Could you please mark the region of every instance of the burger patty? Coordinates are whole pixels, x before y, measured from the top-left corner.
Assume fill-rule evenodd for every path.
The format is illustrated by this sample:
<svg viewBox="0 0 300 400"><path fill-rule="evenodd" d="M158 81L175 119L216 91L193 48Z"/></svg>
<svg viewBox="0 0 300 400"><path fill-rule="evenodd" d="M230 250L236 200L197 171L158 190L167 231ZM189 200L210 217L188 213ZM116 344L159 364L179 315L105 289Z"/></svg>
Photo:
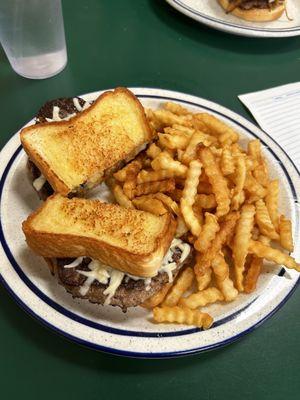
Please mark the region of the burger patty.
<svg viewBox="0 0 300 400"><path fill-rule="evenodd" d="M103 305L107 296L103 293L108 286L99 282L95 279L86 294L82 295L79 290L85 282L87 278L78 272L78 270L85 271L89 271L88 265L92 260L89 258L84 258L81 264L74 268L64 268L64 266L70 264L75 259L67 258L55 259L56 264L55 268L59 283L75 298L87 299L92 303L102 304ZM150 283L146 286L144 279L135 280L125 275L120 286L117 289L110 301L110 305L120 307L125 313L128 307L135 307L141 304L150 297L159 291L165 284L169 282L169 278L167 272L162 272L152 278ZM177 266L172 272L174 279L182 266L192 261L192 250L184 261L180 264L181 250L176 247L173 253L173 262L176 262Z"/></svg>
<svg viewBox="0 0 300 400"><path fill-rule="evenodd" d="M242 1L241 4L238 4L238 7L244 10L249 10L253 8L263 9L272 7L275 4L269 2L268 0L244 0L246 1ZM279 2L282 3L282 2L283 1ZM236 0L232 0L234 1Z"/></svg>

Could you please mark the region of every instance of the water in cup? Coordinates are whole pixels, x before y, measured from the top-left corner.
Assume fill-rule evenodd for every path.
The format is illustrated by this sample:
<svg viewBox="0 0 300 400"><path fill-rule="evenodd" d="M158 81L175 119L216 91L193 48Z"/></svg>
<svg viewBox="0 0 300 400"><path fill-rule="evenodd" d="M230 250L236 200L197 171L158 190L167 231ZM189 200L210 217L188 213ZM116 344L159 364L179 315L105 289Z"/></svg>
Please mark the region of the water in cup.
<svg viewBox="0 0 300 400"><path fill-rule="evenodd" d="M19 74L25 77L35 79L43 79L54 75L61 71L65 66L67 62L67 58L64 29L61 4L61 0L0 0L0 39L1 43L13 69Z"/></svg>

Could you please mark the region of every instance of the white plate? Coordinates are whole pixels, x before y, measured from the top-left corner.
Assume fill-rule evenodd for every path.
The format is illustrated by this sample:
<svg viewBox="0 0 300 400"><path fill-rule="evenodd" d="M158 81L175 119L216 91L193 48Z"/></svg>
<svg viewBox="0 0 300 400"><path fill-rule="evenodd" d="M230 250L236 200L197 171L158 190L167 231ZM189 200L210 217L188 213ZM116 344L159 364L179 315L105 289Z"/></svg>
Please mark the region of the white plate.
<svg viewBox="0 0 300 400"><path fill-rule="evenodd" d="M232 342L255 328L282 306L295 288L298 278L298 273L292 270L286 271L280 267L265 269L260 279L257 291L251 295L240 295L236 301L223 305L212 305L206 309L214 316L215 322L212 328L206 331L181 325L153 324L150 320L151 314L142 308L131 309L126 315L117 308L93 305L83 300L74 300L56 281L50 274L43 260L35 255L27 248L21 228L21 223L39 204L37 196L26 177L26 156L20 145L18 132L16 133L1 152L0 161L1 185L0 183L1 213L0 237L2 245L0 249L1 261L1 279L4 285L23 308L40 321L54 330L75 341L95 349L128 356L143 357L170 357L194 353L216 348ZM176 92L158 89L134 88L134 92L146 107L158 107L163 101L175 101L194 111L204 110L213 113L234 127L246 138L260 138L264 146L264 153L269 163L273 176L277 176L281 184L281 209L292 219L296 244L295 255L299 256L300 250L299 231L299 211L295 203L300 196L300 180L299 175L289 158L271 138L245 119L223 107L197 97ZM94 99L100 92L82 96L86 99Z"/></svg>
<svg viewBox="0 0 300 400"><path fill-rule="evenodd" d="M166 0L169 4L175 8L180 12L197 21L213 28L226 32L242 36L267 38L268 37L277 37L279 38L300 35L300 7L299 0L288 0L287 10L289 15L293 20L289 21L284 13L280 19L270 22L261 23L245 21L230 14L226 14L223 9L216 0Z"/></svg>

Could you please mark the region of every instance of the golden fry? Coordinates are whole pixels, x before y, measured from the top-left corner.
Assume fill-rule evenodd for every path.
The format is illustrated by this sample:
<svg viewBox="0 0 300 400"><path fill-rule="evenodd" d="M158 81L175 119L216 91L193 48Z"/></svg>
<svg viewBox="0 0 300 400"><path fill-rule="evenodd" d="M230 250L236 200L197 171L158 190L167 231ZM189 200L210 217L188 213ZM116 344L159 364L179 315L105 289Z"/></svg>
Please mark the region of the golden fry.
<svg viewBox="0 0 300 400"><path fill-rule="evenodd" d="M263 186L258 183L252 175L250 171L248 171L246 176L245 185L245 189L251 194L249 195L257 196L260 200L260 198L264 198L266 194L266 190Z"/></svg>
<svg viewBox="0 0 300 400"><path fill-rule="evenodd" d="M227 125L223 122L212 115L204 113L203 113L201 117L202 120L205 124L210 130L211 134L215 135L219 138L218 139L222 145L230 144L238 141L239 140L239 136L237 132L232 128Z"/></svg>
<svg viewBox="0 0 300 400"><path fill-rule="evenodd" d="M194 273L192 268L188 267L181 272L175 283L170 290L162 304L163 306L167 306L171 307L177 305L182 295L189 289L193 282L194 278Z"/></svg>
<svg viewBox="0 0 300 400"><path fill-rule="evenodd" d="M217 206L216 200L214 194L207 195L203 194L197 194L196 197L195 204L200 207L205 209L209 209L214 208Z"/></svg>
<svg viewBox="0 0 300 400"><path fill-rule="evenodd" d="M134 190L134 196L136 197L152 193L163 192L170 192L175 189L175 180L173 179L165 179L167 180L163 180L154 182L147 182L137 185L135 189Z"/></svg>
<svg viewBox="0 0 300 400"><path fill-rule="evenodd" d="M238 295L238 290L235 288L233 283L229 276L229 267L225 260L223 253L219 253L213 261L212 263L212 267L216 279L216 283L218 287L224 296L224 300L228 302L235 300Z"/></svg>
<svg viewBox="0 0 300 400"><path fill-rule="evenodd" d="M185 234L188 232L188 228L185 223L184 218L183 220L182 216L179 216L177 219L177 226L176 230L175 235L176 238L180 238Z"/></svg>
<svg viewBox="0 0 300 400"><path fill-rule="evenodd" d="M200 158L202 162L206 175L207 175L217 202L217 206L216 215L219 217L225 215L229 212L230 206L230 195L226 180L223 176L217 163L214 156L209 148L202 148L200 151Z"/></svg>
<svg viewBox="0 0 300 400"><path fill-rule="evenodd" d="M133 205L138 209L141 210L160 216L166 214L168 211L160 200L154 198L150 198L147 196L142 196L132 200Z"/></svg>
<svg viewBox="0 0 300 400"><path fill-rule="evenodd" d="M279 228L279 223L278 206L279 188L279 184L278 180L273 180L268 184L267 189L267 194L265 198L265 203L271 220L275 230L278 232Z"/></svg>
<svg viewBox="0 0 300 400"><path fill-rule="evenodd" d="M224 297L220 290L214 287L212 287L204 290L200 292L194 293L189 296L185 298L181 298L179 302L179 305L183 307L187 307L191 309L195 309L199 307L203 307L209 304L215 303L215 302L224 300Z"/></svg>
<svg viewBox="0 0 300 400"><path fill-rule="evenodd" d="M281 216L279 222L279 223L280 243L282 247L290 252L292 252L294 249L292 233L292 226L291 221L287 219L282 215Z"/></svg>
<svg viewBox="0 0 300 400"><path fill-rule="evenodd" d="M173 171L167 170L165 170L161 169L163 170L151 171L141 170L138 175L137 178L137 184L139 184L147 182L153 182L163 180L170 178L174 178L175 177Z"/></svg>
<svg viewBox="0 0 300 400"><path fill-rule="evenodd" d="M245 267L245 262L248 251L249 244L251 239L252 231L254 225L255 207L247 204L242 207L241 211L240 218L237 223L235 232L235 236L233 242L233 254L235 273L236 282L236 286L239 291L243 291L243 275Z"/></svg>
<svg viewBox="0 0 300 400"><path fill-rule="evenodd" d="M277 264L286 266L287 268L294 269L300 272L300 264L296 263L295 259L279 250L263 244L257 241L250 240L249 252L257 256L257 257L264 258Z"/></svg>
<svg viewBox="0 0 300 400"><path fill-rule="evenodd" d="M220 229L217 219L217 217L213 214L206 212L205 215L205 222L202 228L201 234L198 238L194 244L195 249L198 251L203 253L208 250L209 247L211 243L214 239L217 233Z"/></svg>
<svg viewBox="0 0 300 400"><path fill-rule="evenodd" d="M174 150L180 149L185 150L189 142L189 139L183 136L166 134L167 133L163 134L159 134L159 142L162 147Z"/></svg>
<svg viewBox="0 0 300 400"><path fill-rule="evenodd" d="M164 109L165 109L175 114L180 116L181 115L185 115L189 114L189 111L185 108L178 104L171 102L167 102L163 104Z"/></svg>
<svg viewBox="0 0 300 400"><path fill-rule="evenodd" d="M234 210L238 210L243 201L243 191L245 183L247 170L246 168L245 157L243 156L239 156L236 160L235 185L234 192L232 200L232 209Z"/></svg>
<svg viewBox="0 0 300 400"><path fill-rule="evenodd" d="M271 239L278 240L279 236L274 227L270 218L265 202L261 199L255 203L256 209L255 220L262 234L267 236Z"/></svg>
<svg viewBox="0 0 300 400"><path fill-rule="evenodd" d="M162 169L172 171L174 174L174 176L181 177L185 178L188 168L184 165L179 162L180 161L175 161L169 154L165 152L162 152L152 161L151 165L154 170L160 170Z"/></svg>
<svg viewBox="0 0 300 400"><path fill-rule="evenodd" d="M221 162L221 170L224 176L229 175L234 173L235 169L235 165L233 156L230 150L229 146L225 146L222 151Z"/></svg>
<svg viewBox="0 0 300 400"><path fill-rule="evenodd" d="M124 194L130 199L131 199L134 197L135 189L137 184L136 177L132 176L129 179L124 182L123 189Z"/></svg>
<svg viewBox="0 0 300 400"><path fill-rule="evenodd" d="M168 283L164 285L160 291L156 293L141 304L142 307L146 308L151 309L157 306L162 303L164 299L171 287L172 287L173 283Z"/></svg>
<svg viewBox="0 0 300 400"><path fill-rule="evenodd" d="M268 170L265 162L263 161L261 161L253 170L253 175L257 182L262 185L262 186L267 187L269 183Z"/></svg>
<svg viewBox="0 0 300 400"><path fill-rule="evenodd" d="M192 136L188 145L187 146L185 151L182 157L182 162L187 165L194 159L196 158L197 147L199 144L203 144L205 146L209 146L214 142L214 138L211 136L207 135L204 133L199 131L195 131L195 132Z"/></svg>
<svg viewBox="0 0 300 400"><path fill-rule="evenodd" d="M153 159L157 157L160 154L161 150L155 143L152 143L148 148L146 151L147 156Z"/></svg>
<svg viewBox="0 0 300 400"><path fill-rule="evenodd" d="M120 185L114 185L112 188L113 193L116 200L119 205L123 207L133 209L135 208L133 204L130 200L124 193Z"/></svg>
<svg viewBox="0 0 300 400"><path fill-rule="evenodd" d="M170 307L164 306L166 307L155 307L153 310L153 317L155 321L160 323L167 322L171 322L171 323L175 322L180 324L193 325L205 329L209 329L213 323L213 318L209 314L201 312L197 310L191 310L188 308L184 308L176 306L174 307Z"/></svg>
<svg viewBox="0 0 300 400"><path fill-rule="evenodd" d="M245 293L249 293L253 292L256 288L256 286L259 276L260 275L263 263L263 259L255 256L253 256L252 260L244 278L244 291Z"/></svg>
<svg viewBox="0 0 300 400"><path fill-rule="evenodd" d="M201 229L201 225L199 221L195 216L192 207L194 203L197 192L197 187L199 182L199 178L201 174L202 165L197 159L191 162L188 170L182 197L180 202L180 206L181 212L186 223L189 228L194 236L199 236Z"/></svg>
<svg viewBox="0 0 300 400"><path fill-rule="evenodd" d="M239 212L231 212L226 216L224 221L220 225L220 231L216 235L214 240L212 241L210 246L206 252L200 256L198 261L194 268L196 275L203 275L207 269L211 267L212 262L215 258L217 254L221 251L222 247L228 239L232 236L236 223L239 218Z"/></svg>
<svg viewBox="0 0 300 400"><path fill-rule="evenodd" d="M189 127L193 127L191 122L192 116L188 114L186 115L177 115L167 110L159 109L161 110L156 110L154 111L154 115L159 122L164 126L171 126L175 124Z"/></svg>
<svg viewBox="0 0 300 400"><path fill-rule="evenodd" d="M260 163L261 159L261 145L259 139L255 139L248 142L248 147L247 151L249 156L253 158L251 159L257 160L258 163Z"/></svg>
<svg viewBox="0 0 300 400"><path fill-rule="evenodd" d="M173 212L178 216L180 215L180 210L178 205L174 200L173 202L172 198L163 193L156 193L152 195L154 198L160 200L167 208Z"/></svg>
<svg viewBox="0 0 300 400"><path fill-rule="evenodd" d="M201 291L202 291L208 287L211 282L212 270L210 267L209 269L207 269L203 275L196 275L196 279L199 293Z"/></svg>

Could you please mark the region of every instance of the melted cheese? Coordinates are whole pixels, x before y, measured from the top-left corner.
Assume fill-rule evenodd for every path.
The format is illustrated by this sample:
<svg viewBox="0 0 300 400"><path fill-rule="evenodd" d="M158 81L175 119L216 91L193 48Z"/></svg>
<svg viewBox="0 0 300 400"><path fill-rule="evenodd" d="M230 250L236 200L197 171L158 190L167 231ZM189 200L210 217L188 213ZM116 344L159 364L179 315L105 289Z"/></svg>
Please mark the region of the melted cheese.
<svg viewBox="0 0 300 400"><path fill-rule="evenodd" d="M46 182L46 178L41 174L40 176L33 181L33 183L32 183L34 188L38 191L40 191L45 183Z"/></svg>
<svg viewBox="0 0 300 400"><path fill-rule="evenodd" d="M144 278L124 273L104 264L97 260L92 260L88 265L89 271L76 270L77 272L83 275L87 278L86 280L80 289L80 294L84 296L89 291L90 287L95 280L105 285L108 284L108 287L104 290L103 294L108 296L107 297L104 304L106 305L110 304L111 299L122 282L124 277L127 283L129 279L138 280L144 280L145 290L148 291L151 289L151 284L152 278ZM183 242L179 239L174 239L172 242L170 247L163 260L162 265L158 271L158 273L167 273L169 282L173 282L173 271L177 268L177 264L173 260L173 255L175 248L179 248L181 251L180 264L186 259L190 252L190 248L189 244ZM70 264L64 266L64 268L74 268L81 264L83 257L79 257Z"/></svg>

